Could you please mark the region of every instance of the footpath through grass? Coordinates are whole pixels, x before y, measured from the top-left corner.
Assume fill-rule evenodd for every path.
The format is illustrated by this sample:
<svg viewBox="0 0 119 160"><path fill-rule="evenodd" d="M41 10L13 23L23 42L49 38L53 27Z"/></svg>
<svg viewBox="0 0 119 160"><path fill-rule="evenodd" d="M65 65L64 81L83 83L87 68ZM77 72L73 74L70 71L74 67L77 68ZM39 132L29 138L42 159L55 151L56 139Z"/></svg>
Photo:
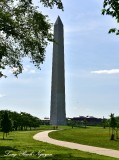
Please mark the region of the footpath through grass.
<svg viewBox="0 0 119 160"><path fill-rule="evenodd" d="M109 128L103 129L105 128L97 127L89 127L85 128L79 128L67 129L55 132L49 133L49 136L55 139L66 141L82 144L93 146L101 147L105 148L116 149L114 150L119 150L119 140L117 141L111 141L110 139L109 132Z"/></svg>
<svg viewBox="0 0 119 160"><path fill-rule="evenodd" d="M34 140L32 137L38 132L41 131L41 130L37 131L17 131L11 132L5 140L2 140L2 134L0 131L0 159L3 160L38 160L36 159L45 160L70 160L68 159L73 160L116 160L116 158L107 157L89 153L84 152L75 150L68 149L66 148L53 145ZM44 157L44 154L52 154L52 156ZM58 133L62 133L65 131L59 131L61 132L56 132ZM70 131L71 130L68 130L64 132L66 133ZM43 155L39 154L37 154L41 152L43 153ZM9 155L5 155L9 153ZM29 153L29 157L28 155Z"/></svg>

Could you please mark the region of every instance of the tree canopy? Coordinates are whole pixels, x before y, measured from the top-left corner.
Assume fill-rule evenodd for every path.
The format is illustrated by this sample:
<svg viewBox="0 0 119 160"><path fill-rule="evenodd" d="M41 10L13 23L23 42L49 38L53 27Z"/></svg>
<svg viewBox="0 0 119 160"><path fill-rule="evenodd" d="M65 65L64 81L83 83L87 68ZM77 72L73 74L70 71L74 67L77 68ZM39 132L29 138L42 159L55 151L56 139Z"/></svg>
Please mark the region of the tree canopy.
<svg viewBox="0 0 119 160"><path fill-rule="evenodd" d="M7 110L0 110L0 123L3 131L6 133L11 129L12 130L27 130L27 128L31 128L29 129L39 127L41 123L41 120L38 118L28 113L22 112L19 113ZM8 123L9 124L10 124L9 122L9 118L11 120L12 124L13 125L9 127Z"/></svg>
<svg viewBox="0 0 119 160"><path fill-rule="evenodd" d="M4 111L4 114L2 116L1 125L3 133L3 138L4 140L4 136L5 132L7 136L7 132L8 134L11 130L12 124L11 125L11 120L9 118L8 112L6 111Z"/></svg>
<svg viewBox="0 0 119 160"><path fill-rule="evenodd" d="M30 62L31 62L38 68L40 68L40 64L43 63L45 56L45 51L46 47L51 40L52 43L53 39L53 35L51 31L52 24L48 21L48 16L39 11L38 7L34 5L33 0L1 0L0 3L0 77L4 76L3 75L3 70L7 68L5 67L9 67L11 68L14 75L16 76L23 71L23 58L26 57L30 58ZM39 0L41 4L45 7L49 7L52 9L55 5L59 9L63 9L63 5L61 1L62 0Z"/></svg>
<svg viewBox="0 0 119 160"><path fill-rule="evenodd" d="M119 23L119 0L104 0L102 12L103 15L106 15L104 14L112 16L114 18L116 18L114 19L118 22L116 23ZM109 31L109 33L116 33L116 35L119 35L119 29L115 28L111 28Z"/></svg>

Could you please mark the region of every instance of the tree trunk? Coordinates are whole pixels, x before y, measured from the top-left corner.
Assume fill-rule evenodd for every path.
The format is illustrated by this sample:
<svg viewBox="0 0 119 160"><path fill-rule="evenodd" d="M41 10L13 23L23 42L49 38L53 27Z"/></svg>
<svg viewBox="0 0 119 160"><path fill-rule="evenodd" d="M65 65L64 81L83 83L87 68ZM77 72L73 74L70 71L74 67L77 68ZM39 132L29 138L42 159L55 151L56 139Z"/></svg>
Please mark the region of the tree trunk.
<svg viewBox="0 0 119 160"><path fill-rule="evenodd" d="M6 132L6 138L7 136L8 132L7 134Z"/></svg>
<svg viewBox="0 0 119 160"><path fill-rule="evenodd" d="M3 141L4 139L4 131L3 133Z"/></svg>
<svg viewBox="0 0 119 160"><path fill-rule="evenodd" d="M111 136L111 140L114 140L114 136L115 137L113 133Z"/></svg>
<svg viewBox="0 0 119 160"><path fill-rule="evenodd" d="M119 139L118 134L118 130L116 130L116 139Z"/></svg>
<svg viewBox="0 0 119 160"><path fill-rule="evenodd" d="M111 140L114 140L115 136L114 133L114 129L112 127L112 131Z"/></svg>

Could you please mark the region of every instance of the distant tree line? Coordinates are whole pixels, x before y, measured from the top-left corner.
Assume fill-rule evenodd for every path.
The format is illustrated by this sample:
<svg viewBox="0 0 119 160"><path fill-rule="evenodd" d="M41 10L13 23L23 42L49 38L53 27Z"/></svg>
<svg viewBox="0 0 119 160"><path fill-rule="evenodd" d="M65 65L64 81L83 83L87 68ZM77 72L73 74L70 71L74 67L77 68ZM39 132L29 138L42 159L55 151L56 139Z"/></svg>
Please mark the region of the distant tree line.
<svg viewBox="0 0 119 160"><path fill-rule="evenodd" d="M29 130L27 129L31 130L33 128L39 127L41 123L41 120L39 118L35 117L30 114L23 112L19 112L21 113L14 112L7 110L1 110L0 113L0 127L2 132L3 128L3 125L4 127L5 123L10 123L8 124L7 125L9 129L9 130L13 131L13 130L17 131L18 130ZM8 119L10 120L7 120Z"/></svg>

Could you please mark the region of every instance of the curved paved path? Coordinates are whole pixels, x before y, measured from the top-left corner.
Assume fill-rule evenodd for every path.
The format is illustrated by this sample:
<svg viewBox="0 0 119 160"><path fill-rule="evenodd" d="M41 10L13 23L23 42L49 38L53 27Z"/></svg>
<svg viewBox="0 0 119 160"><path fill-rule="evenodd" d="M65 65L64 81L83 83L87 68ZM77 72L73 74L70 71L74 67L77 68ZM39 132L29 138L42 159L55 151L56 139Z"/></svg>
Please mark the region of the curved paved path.
<svg viewBox="0 0 119 160"><path fill-rule="evenodd" d="M117 150L108 149L97 147L96 147L85 145L75 143L62 141L53 139L49 137L48 138L48 133L52 132L53 131L55 130L48 130L50 131L46 131L38 133L32 137L36 140L37 140L48 143L60 146L65 147L72 149L76 149L82 151L93 153L101 155L108 156L116 158L119 158L119 151Z"/></svg>

